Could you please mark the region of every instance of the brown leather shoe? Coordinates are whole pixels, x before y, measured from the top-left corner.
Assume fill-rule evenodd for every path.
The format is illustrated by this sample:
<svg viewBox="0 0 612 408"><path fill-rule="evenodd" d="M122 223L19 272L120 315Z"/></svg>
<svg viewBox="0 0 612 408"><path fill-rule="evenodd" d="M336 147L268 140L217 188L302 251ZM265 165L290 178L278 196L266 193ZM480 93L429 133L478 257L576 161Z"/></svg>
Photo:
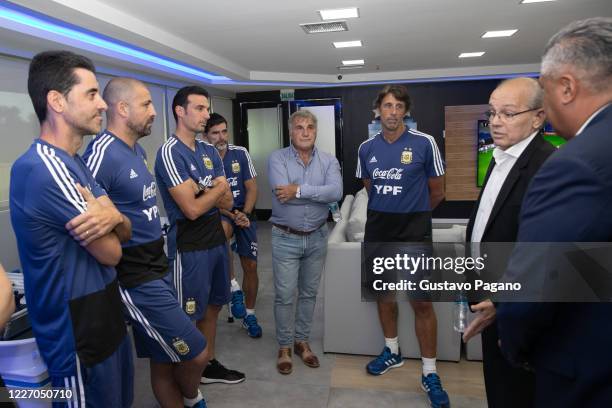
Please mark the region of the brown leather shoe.
<svg viewBox="0 0 612 408"><path fill-rule="evenodd" d="M316 355L312 352L308 343L306 342L296 342L294 345L294 351L297 356L301 357L302 361L309 367L316 368L320 366L319 361Z"/></svg>
<svg viewBox="0 0 612 408"><path fill-rule="evenodd" d="M292 356L290 348L280 348L278 352L277 369L279 373L286 375L292 373Z"/></svg>

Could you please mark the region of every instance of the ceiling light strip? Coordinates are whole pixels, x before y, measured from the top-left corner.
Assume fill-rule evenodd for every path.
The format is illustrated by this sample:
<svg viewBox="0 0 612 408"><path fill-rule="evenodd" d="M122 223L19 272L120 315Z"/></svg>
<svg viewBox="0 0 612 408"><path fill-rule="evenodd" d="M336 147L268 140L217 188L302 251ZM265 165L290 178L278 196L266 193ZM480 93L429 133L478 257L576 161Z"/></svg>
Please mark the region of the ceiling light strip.
<svg viewBox="0 0 612 408"><path fill-rule="evenodd" d="M14 10L0 5L0 21L4 20L55 35L72 41L76 41L83 44L95 47L139 60L141 65L147 65L152 64L210 81L225 80L230 78L209 73L153 54L149 52L139 50L133 47L120 44L111 40L107 39L40 18L21 11Z"/></svg>

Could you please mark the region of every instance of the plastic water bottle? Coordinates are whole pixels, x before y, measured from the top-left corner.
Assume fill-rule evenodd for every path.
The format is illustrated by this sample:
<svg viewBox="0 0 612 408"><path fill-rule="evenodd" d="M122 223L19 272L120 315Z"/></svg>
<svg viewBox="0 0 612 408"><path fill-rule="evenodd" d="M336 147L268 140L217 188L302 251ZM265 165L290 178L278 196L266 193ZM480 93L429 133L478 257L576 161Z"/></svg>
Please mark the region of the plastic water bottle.
<svg viewBox="0 0 612 408"><path fill-rule="evenodd" d="M469 307L467 299L464 294L460 294L454 305L454 310L453 317L454 315L453 327L456 332L463 333L468 325L468 319Z"/></svg>
<svg viewBox="0 0 612 408"><path fill-rule="evenodd" d="M340 210L338 202L334 202L329 204L329 209L331 213L333 221L337 223L338 222L342 220L342 216Z"/></svg>

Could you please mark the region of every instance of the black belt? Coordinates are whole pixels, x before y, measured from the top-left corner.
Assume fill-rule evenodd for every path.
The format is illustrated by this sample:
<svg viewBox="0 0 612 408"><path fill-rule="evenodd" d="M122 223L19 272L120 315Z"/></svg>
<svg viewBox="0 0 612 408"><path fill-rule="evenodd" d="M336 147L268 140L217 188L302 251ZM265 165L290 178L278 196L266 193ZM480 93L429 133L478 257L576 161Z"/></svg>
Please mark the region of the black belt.
<svg viewBox="0 0 612 408"><path fill-rule="evenodd" d="M309 231L305 231L297 230L290 228L290 227L278 224L272 223L273 226L287 233L301 236L305 236L309 235L318 230L321 226Z"/></svg>

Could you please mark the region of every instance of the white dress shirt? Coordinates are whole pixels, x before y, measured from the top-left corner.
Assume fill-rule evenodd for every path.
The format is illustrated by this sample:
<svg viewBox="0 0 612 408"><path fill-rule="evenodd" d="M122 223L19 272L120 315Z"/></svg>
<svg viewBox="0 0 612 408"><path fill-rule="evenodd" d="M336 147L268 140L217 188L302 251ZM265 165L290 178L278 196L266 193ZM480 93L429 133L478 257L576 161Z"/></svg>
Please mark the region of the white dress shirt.
<svg viewBox="0 0 612 408"><path fill-rule="evenodd" d="M505 181L512 168L520 156L538 132L536 131L528 137L520 142L504 150L496 147L493 152L493 157L495 163L484 189L477 212L471 236L471 242L480 242L492 211L494 204Z"/></svg>

